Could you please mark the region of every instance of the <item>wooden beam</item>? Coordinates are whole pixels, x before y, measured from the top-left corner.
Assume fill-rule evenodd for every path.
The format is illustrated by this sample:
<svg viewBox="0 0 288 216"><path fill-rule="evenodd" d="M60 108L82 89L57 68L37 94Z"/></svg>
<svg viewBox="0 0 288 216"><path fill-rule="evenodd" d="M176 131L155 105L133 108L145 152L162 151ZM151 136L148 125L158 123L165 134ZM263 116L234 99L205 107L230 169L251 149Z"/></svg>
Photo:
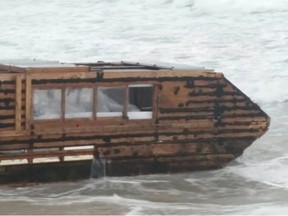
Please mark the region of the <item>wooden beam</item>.
<svg viewBox="0 0 288 216"><path fill-rule="evenodd" d="M154 78L169 77L178 78L183 77L200 78L198 77L205 78L214 78L219 79L225 76L221 73L209 72L193 70L178 70L180 71L173 70L169 70L153 71L149 70L131 71L124 70L120 72L119 70L113 70L109 71L105 71L103 79L124 78ZM75 71L67 73L54 72L48 73L38 71L37 73L30 73L32 79L66 79L89 78L96 78L97 74L93 72L88 72L90 73L79 71L77 72Z"/></svg>
<svg viewBox="0 0 288 216"><path fill-rule="evenodd" d="M0 64L0 70L4 70L8 72L24 72L26 71L25 68L18 67L9 65Z"/></svg>
<svg viewBox="0 0 288 216"><path fill-rule="evenodd" d="M158 103L159 93L158 89L159 87L158 85L154 85L153 87L153 91L152 106L153 110L152 111L153 116L151 117L155 120L157 120L158 116Z"/></svg>
<svg viewBox="0 0 288 216"><path fill-rule="evenodd" d="M21 131L22 113L22 97L21 99L22 93L22 77L18 76L16 78L16 99L15 116L15 126L16 132L17 132Z"/></svg>
<svg viewBox="0 0 288 216"><path fill-rule="evenodd" d="M65 119L65 114L66 100L65 88L62 88L61 91L61 120L64 121Z"/></svg>
<svg viewBox="0 0 288 216"><path fill-rule="evenodd" d="M16 137L20 137L28 135L30 135L29 133L22 131L20 132L22 133L17 133L14 131L0 131L0 140L6 137L8 138L13 137L13 139L16 139Z"/></svg>
<svg viewBox="0 0 288 216"><path fill-rule="evenodd" d="M82 155L91 155L94 153L94 149L80 149L78 150L64 150L44 151L40 151L36 152L32 151L27 151L26 153L8 154L1 154L0 156L0 160L8 160L23 159L27 159L29 164L32 164L34 158L38 158L55 157L73 156Z"/></svg>
<svg viewBox="0 0 288 216"><path fill-rule="evenodd" d="M43 79L77 79L92 78L96 78L96 73L79 72L61 73L55 72L47 73L43 72L41 73L29 73L32 79L40 80Z"/></svg>
<svg viewBox="0 0 288 216"><path fill-rule="evenodd" d="M176 79L178 77L183 77L200 78L198 77L205 78L222 78L225 76L221 73L218 73L212 72L208 70L207 71L195 70L143 70L131 71L123 70L110 70L104 72L104 79L111 78L137 78L155 78L168 77L172 77Z"/></svg>
<svg viewBox="0 0 288 216"><path fill-rule="evenodd" d="M89 67L87 66L68 66L66 67L47 67L31 68L27 68L27 73L59 73L63 73L80 72L89 72Z"/></svg>
<svg viewBox="0 0 288 216"><path fill-rule="evenodd" d="M92 116L93 120L96 120L97 104L98 100L97 99L98 89L99 88L95 87L93 89L93 93L92 104L93 102L92 107Z"/></svg>
<svg viewBox="0 0 288 216"><path fill-rule="evenodd" d="M33 86L34 88L46 90L51 89L68 88L86 88L105 87L116 87L123 86L123 82L113 82L109 83L101 82L93 82L95 83L83 82L79 81L79 83L73 83L69 82L63 83L49 83L33 84ZM151 85L160 83L157 81L144 81L146 82L140 81L137 81L133 82L133 85L142 84L146 84Z"/></svg>
<svg viewBox="0 0 288 216"><path fill-rule="evenodd" d="M32 103L33 98L32 94L31 77L28 75L26 75L26 113L25 118L26 116L26 122L25 127L27 131L30 131L31 129L30 127L32 119Z"/></svg>
<svg viewBox="0 0 288 216"><path fill-rule="evenodd" d="M124 103L123 112L123 118L126 119L128 118L128 112L129 96L129 89L127 84L125 87Z"/></svg>

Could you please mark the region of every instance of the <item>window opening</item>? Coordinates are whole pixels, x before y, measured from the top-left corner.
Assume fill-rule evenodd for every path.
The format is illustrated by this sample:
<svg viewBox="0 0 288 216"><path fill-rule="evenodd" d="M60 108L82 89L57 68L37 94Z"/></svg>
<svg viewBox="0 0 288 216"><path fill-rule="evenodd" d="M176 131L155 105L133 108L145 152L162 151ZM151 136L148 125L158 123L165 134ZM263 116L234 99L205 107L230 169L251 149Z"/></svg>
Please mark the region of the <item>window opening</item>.
<svg viewBox="0 0 288 216"><path fill-rule="evenodd" d="M131 119L151 119L152 117L152 111L153 91L153 86L151 85L131 85L133 86L129 86L129 92L128 113L128 118Z"/></svg>
<svg viewBox="0 0 288 216"><path fill-rule="evenodd" d="M125 101L125 87L117 87L113 88L109 87L99 87L97 93L97 117L122 116L123 116Z"/></svg>
<svg viewBox="0 0 288 216"><path fill-rule="evenodd" d="M109 117L115 117L117 116L130 119L152 119L153 91L153 85L128 85L130 86L116 87L106 87L84 88L47 89L43 90L37 89L33 90L33 115L35 120L42 119L57 119L64 118L62 119L80 118Z"/></svg>
<svg viewBox="0 0 288 216"><path fill-rule="evenodd" d="M38 89L33 91L33 115L34 119L59 119L61 116L61 89L40 90Z"/></svg>
<svg viewBox="0 0 288 216"><path fill-rule="evenodd" d="M93 89L91 88L67 88L65 94L65 118L85 118L92 117L93 101Z"/></svg>

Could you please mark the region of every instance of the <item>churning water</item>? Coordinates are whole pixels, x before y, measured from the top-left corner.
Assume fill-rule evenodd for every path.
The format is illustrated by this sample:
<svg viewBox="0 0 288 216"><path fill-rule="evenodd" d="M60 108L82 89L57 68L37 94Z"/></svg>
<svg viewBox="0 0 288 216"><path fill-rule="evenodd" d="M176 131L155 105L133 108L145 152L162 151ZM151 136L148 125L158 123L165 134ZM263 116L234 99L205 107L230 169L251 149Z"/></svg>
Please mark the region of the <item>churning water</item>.
<svg viewBox="0 0 288 216"><path fill-rule="evenodd" d="M225 76L262 107L271 117L272 121L269 132L247 149L242 157L227 167L221 170L169 175L153 175L133 177L109 178L76 182L46 184L20 188L9 188L4 186L0 187L0 214L125 214L244 214L288 214L288 47L288 0L141 0L12 0L0 0L0 59L23 58L34 58L69 62L108 60L114 61L165 62L203 66L224 72Z"/></svg>

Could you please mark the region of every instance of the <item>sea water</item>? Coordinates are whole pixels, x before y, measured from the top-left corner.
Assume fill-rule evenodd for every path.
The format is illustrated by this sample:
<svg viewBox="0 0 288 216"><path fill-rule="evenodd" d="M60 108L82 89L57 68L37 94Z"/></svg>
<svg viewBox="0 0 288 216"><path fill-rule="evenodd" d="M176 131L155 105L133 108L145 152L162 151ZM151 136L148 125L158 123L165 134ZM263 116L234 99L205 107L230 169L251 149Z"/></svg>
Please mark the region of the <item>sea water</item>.
<svg viewBox="0 0 288 216"><path fill-rule="evenodd" d="M108 177L96 180L90 179L84 181L46 184L34 186L12 188L0 186L0 214L119 214L123 215L154 214L288 214L288 52L288 0L138 0L51 0L47 1L37 0L0 0L0 59L25 58L52 60L59 60L63 62L108 61L128 61L161 63L165 62L201 66L223 72L226 77L257 103L271 116L271 125L269 131L244 152L243 156L222 170L163 175L152 175L132 177Z"/></svg>

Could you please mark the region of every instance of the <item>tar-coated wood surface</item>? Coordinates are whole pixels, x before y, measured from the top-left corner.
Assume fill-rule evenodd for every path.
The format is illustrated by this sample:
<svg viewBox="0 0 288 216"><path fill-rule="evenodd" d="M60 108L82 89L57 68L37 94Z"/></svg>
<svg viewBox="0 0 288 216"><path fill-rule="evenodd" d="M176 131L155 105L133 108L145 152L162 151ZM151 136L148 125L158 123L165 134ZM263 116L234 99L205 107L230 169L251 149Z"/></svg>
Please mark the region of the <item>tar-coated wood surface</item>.
<svg viewBox="0 0 288 216"><path fill-rule="evenodd" d="M107 161L107 175L126 175L176 171L196 170L222 167L240 155L256 139L265 133L269 125L269 117L254 103L244 94L225 78L222 73L215 73L210 70L170 70L166 69L152 70L102 70L93 71L86 66L73 68L27 69L7 67L2 65L0 77L0 166L5 167L2 162L7 160L26 159L31 163L38 158L56 157L65 162L65 156L94 155ZM149 84L153 86L153 118L142 120L129 120L126 116L115 118L96 117L95 104L93 108L93 117L89 118L69 119L64 118L64 111L65 101L62 101L62 117L57 120L33 120L33 90L74 87L86 87L93 88L93 101L97 102L95 88L106 86L126 86L135 84ZM87 149L70 149L66 147L81 147L83 145ZM127 114L127 105L123 111ZM62 89L62 97L66 98ZM125 98L129 97L126 91Z"/></svg>

